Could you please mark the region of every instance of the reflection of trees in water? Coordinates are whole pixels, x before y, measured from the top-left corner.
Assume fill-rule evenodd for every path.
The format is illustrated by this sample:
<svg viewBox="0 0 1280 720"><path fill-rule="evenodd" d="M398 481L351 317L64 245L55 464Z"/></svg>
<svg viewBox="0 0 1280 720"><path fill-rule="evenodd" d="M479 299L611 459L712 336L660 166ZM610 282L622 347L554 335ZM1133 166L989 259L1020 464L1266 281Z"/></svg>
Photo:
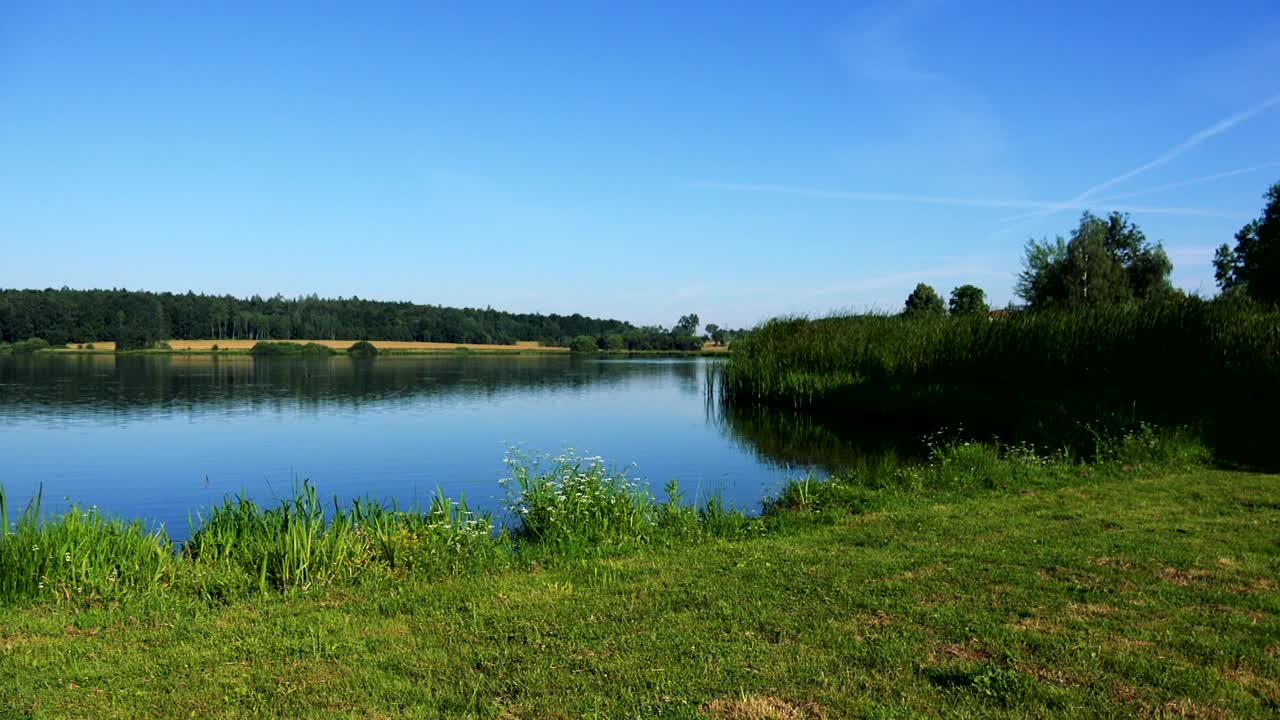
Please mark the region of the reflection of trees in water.
<svg viewBox="0 0 1280 720"><path fill-rule="evenodd" d="M704 388L708 421L714 424L738 445L768 464L790 469L815 468L827 473L839 473L854 468L877 464L891 458L917 458L924 455L923 439L913 432L890 425L871 426L833 418L820 419L805 413L756 404L735 404L728 402L721 392L717 370L708 370Z"/></svg>
<svg viewBox="0 0 1280 720"><path fill-rule="evenodd" d="M433 398L492 400L513 396L574 393L648 379L674 378L683 391L700 392L698 363L685 361L623 363L559 356L471 356L467 357L427 356L285 358L205 355L130 356L65 354L0 359L0 414L14 416L154 413L159 410L223 410L284 402L307 407L331 406L357 408L398 406Z"/></svg>

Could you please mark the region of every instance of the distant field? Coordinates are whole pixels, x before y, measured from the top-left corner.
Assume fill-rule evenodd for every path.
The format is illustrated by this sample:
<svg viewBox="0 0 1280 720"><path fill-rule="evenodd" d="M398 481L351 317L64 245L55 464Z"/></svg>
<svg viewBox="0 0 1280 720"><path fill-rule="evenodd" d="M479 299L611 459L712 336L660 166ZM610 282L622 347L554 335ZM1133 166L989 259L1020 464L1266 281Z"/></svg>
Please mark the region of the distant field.
<svg viewBox="0 0 1280 720"><path fill-rule="evenodd" d="M535 341L521 341L513 345L461 343L388 341L375 340L370 342L381 350L453 350L462 346L471 350L517 352L532 349L554 352L568 352L568 347L541 346ZM210 351L215 345L221 350L248 350L259 341L249 340L205 340L171 340L167 342L173 350ZM302 344L316 343L340 350L346 350L357 340L318 340L296 339L281 342L290 342ZM115 342L97 342L92 343L94 350L115 351ZM67 346L72 349L79 349L81 344L74 343Z"/></svg>

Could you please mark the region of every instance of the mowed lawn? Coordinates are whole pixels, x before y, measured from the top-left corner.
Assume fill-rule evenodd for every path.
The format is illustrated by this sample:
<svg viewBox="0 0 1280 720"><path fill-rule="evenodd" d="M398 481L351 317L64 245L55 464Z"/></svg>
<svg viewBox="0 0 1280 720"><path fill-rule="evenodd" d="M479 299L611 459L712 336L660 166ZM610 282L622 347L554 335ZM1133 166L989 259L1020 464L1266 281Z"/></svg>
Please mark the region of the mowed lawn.
<svg viewBox="0 0 1280 720"><path fill-rule="evenodd" d="M217 606L166 595L86 610L46 605L0 611L0 717L282 717L669 718L1160 717L1280 717L1280 477L1204 470L1155 477L1083 471L1067 485L972 493L892 495L860 510L784 517L765 535L686 546L639 549L604 558L550 560L493 575L334 588Z"/></svg>

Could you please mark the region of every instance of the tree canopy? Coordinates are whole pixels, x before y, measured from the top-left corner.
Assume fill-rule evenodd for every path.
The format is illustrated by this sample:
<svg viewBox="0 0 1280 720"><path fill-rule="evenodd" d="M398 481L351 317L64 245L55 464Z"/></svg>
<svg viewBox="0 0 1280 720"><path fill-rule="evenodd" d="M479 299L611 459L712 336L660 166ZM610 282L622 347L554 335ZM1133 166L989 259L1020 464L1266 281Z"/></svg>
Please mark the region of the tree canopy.
<svg viewBox="0 0 1280 720"><path fill-rule="evenodd" d="M985 298L985 291L969 283L952 289L949 304L949 313L953 316L978 315L986 315L990 309Z"/></svg>
<svg viewBox="0 0 1280 720"><path fill-rule="evenodd" d="M1033 309L1092 306L1156 299L1172 292L1170 279L1172 264L1159 243L1151 244L1126 214L1113 212L1104 220L1085 211L1069 241L1059 237L1054 242L1032 240L1027 243L1023 269L1014 290Z"/></svg>
<svg viewBox="0 0 1280 720"><path fill-rule="evenodd" d="M910 316L944 315L946 311L944 301L934 288L924 283L919 283L906 299L905 303L904 314Z"/></svg>
<svg viewBox="0 0 1280 720"><path fill-rule="evenodd" d="M1216 280L1222 291L1241 290L1254 299L1269 303L1280 302L1280 181L1263 196L1267 203L1261 216L1243 227L1235 236L1235 246L1221 245L1217 250L1214 261Z"/></svg>

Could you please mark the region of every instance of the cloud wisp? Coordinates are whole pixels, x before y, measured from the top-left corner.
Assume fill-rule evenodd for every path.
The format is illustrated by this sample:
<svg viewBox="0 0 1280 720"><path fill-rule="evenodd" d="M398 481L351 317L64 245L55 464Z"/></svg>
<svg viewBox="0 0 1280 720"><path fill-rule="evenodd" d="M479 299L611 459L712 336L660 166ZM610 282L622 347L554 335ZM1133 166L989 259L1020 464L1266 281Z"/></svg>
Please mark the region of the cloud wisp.
<svg viewBox="0 0 1280 720"><path fill-rule="evenodd" d="M1155 194L1174 189L1208 183L1236 176L1252 173L1271 168L1280 167L1280 161L1274 161L1252 166L1174 182L1121 194L1111 195L1101 198L1092 199L1089 204L1096 207L1114 204L1127 199ZM1039 211L1032 211L1003 218L999 222L1003 225L1008 225L1039 216ZM1080 209L1075 207L1066 209Z"/></svg>
<svg viewBox="0 0 1280 720"><path fill-rule="evenodd" d="M1172 161L1210 139L1222 134L1279 104L1279 93L1250 108L1227 117L1195 133L1156 158L1093 186L1055 207L1024 214L1005 220L1003 225L992 233L993 236L1012 231L1029 220L1048 216L1060 211L1078 209L1087 201L1095 204L1138 195L1144 195L1155 191L1141 191L1104 200L1094 198L1101 192ZM1139 211L1135 208L1115 208L1123 210ZM1230 217L1238 217L1237 213Z"/></svg>
<svg viewBox="0 0 1280 720"><path fill-rule="evenodd" d="M1208 140L1229 130L1280 103L1280 93L1251 108L1228 117L1196 133L1156 158L1101 183L1095 185L1076 196L1069 203L1076 204L1093 197L1103 191L1120 183L1168 163Z"/></svg>
<svg viewBox="0 0 1280 720"><path fill-rule="evenodd" d="M691 183L696 188L742 192L777 194L822 199L879 202L896 202L916 204L974 208L1035 210L1039 213L1064 209L1088 209L1083 203L1064 205L1060 202L991 198L982 198L868 191L845 191L775 184L740 183L701 180ZM1241 213L1214 209L1183 207L1159 207L1131 205L1121 208L1132 212L1237 219L1242 217Z"/></svg>

